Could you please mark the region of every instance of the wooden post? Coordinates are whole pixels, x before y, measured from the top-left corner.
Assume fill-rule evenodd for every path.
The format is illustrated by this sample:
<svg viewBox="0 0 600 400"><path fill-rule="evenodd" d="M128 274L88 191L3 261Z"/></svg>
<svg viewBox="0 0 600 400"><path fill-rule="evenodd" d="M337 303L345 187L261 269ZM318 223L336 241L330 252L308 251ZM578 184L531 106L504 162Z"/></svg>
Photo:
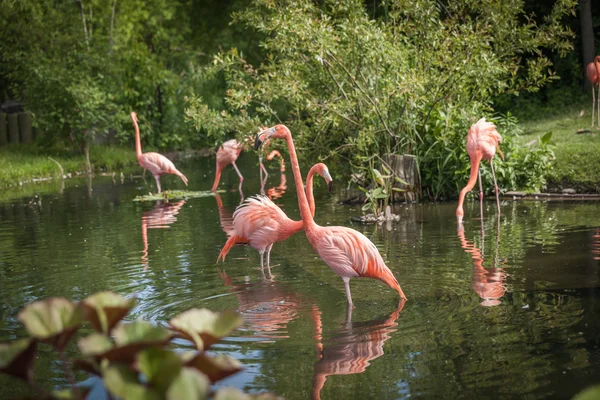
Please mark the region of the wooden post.
<svg viewBox="0 0 600 400"><path fill-rule="evenodd" d="M8 143L7 118L7 114L2 112L1 114L0 112L0 146L4 146Z"/></svg>
<svg viewBox="0 0 600 400"><path fill-rule="evenodd" d="M30 112L23 112L19 114L19 124L21 143L29 143L32 139L32 117Z"/></svg>
<svg viewBox="0 0 600 400"><path fill-rule="evenodd" d="M387 154L383 156L383 161L388 164L389 168L394 175L407 182L409 185L400 184L394 180L393 187L397 187L406 190L403 192L394 192L393 201L397 201L403 197L405 201L410 202L417 200L420 186L420 179L418 171L417 158L413 155L407 155Z"/></svg>
<svg viewBox="0 0 600 400"><path fill-rule="evenodd" d="M7 115L8 123L8 130L9 142L12 143L19 143L19 133L18 118L18 114L12 113Z"/></svg>

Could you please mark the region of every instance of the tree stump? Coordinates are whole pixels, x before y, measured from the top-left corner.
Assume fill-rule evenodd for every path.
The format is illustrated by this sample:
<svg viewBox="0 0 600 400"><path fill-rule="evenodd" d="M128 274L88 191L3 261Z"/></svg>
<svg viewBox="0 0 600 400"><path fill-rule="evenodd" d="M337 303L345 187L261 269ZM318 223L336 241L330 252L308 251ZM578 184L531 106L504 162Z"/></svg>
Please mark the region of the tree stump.
<svg viewBox="0 0 600 400"><path fill-rule="evenodd" d="M11 113L13 114L7 114L8 124L8 130L9 142L12 143L19 143L19 131L18 118L18 114Z"/></svg>
<svg viewBox="0 0 600 400"><path fill-rule="evenodd" d="M405 185L398 182L393 178L393 186L404 190L404 192L394 192L393 194L392 201L398 201L403 199L408 202L411 202L417 200L419 196L420 184L417 161L417 157L413 155L408 155L386 154L383 158L384 162L388 164L387 166L393 174L409 184Z"/></svg>
<svg viewBox="0 0 600 400"><path fill-rule="evenodd" d="M8 142L7 120L7 114L5 113L0 113L0 146L5 146Z"/></svg>
<svg viewBox="0 0 600 400"><path fill-rule="evenodd" d="M22 143L27 143L31 141L33 136L32 133L32 118L31 113L27 112L23 112L18 114L19 122L20 138Z"/></svg>

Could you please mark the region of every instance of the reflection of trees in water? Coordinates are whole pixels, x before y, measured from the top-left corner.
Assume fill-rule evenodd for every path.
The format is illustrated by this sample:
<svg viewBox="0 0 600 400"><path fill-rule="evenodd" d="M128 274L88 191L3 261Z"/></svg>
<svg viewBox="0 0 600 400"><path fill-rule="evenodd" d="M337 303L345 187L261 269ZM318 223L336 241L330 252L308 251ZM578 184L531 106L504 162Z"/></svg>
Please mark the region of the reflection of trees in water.
<svg viewBox="0 0 600 400"><path fill-rule="evenodd" d="M600 228L596 228L592 237L592 249L593 259L596 260L600 260Z"/></svg>

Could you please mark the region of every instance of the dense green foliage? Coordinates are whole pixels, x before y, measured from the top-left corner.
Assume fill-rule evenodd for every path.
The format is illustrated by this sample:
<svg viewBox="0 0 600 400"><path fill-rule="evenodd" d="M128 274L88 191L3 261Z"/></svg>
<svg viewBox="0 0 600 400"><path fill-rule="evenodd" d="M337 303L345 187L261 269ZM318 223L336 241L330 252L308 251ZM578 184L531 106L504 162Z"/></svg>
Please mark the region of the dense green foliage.
<svg viewBox="0 0 600 400"><path fill-rule="evenodd" d="M523 1L512 1L509 5L493 1L441 3L429 0L386 2L380 17L373 19L361 1L334 2L280 1L256 0L246 9L234 15L234 22L255 30L266 37L260 44L266 56L262 64L252 64L236 48L216 54L212 65L198 72L201 79L222 78L227 85L224 108L212 108L198 95L190 99L187 114L198 129L213 137L222 137L232 130L242 132L257 128L260 123L282 121L290 127L300 147L309 154L336 161L347 160L352 165L361 167L372 154L407 153L418 155L423 187L434 198L455 194L457 186L466 180L466 164L463 154L447 154L464 148L464 138L470 124L491 113L493 96L502 93L514 94L524 90L534 91L556 78L550 68L552 62L540 51L545 48L565 54L571 47L569 41L573 33L560 23L563 16L573 12L575 1L569 0L557 1L543 22L536 22L523 13ZM539 182L523 182L508 173L502 175L503 188L513 189L520 185L539 189ZM515 171L526 168L527 156L513 151ZM516 129L501 130L508 140L517 134ZM460 163L449 163L448 158L461 159Z"/></svg>

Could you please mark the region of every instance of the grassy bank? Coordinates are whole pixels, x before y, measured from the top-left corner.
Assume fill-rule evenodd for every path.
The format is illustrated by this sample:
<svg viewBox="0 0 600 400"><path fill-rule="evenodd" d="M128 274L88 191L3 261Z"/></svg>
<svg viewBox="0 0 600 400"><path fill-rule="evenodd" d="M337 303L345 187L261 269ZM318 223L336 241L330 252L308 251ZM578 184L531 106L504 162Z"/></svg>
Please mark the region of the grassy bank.
<svg viewBox="0 0 600 400"><path fill-rule="evenodd" d="M84 155L66 148L55 148L45 149L32 145L8 145L0 148L0 159L2 163L0 170L0 187L6 187L18 185L38 178L56 178L60 176L60 170L57 164L48 157L50 157L60 163L65 173L75 175L86 171L86 164ZM125 168L137 165L137 160L134 152L131 148L100 146L92 146L90 152L90 159L95 172L121 170Z"/></svg>
<svg viewBox="0 0 600 400"><path fill-rule="evenodd" d="M556 145L555 149L556 161L553 168L548 175L549 186L560 189L567 188L574 188L579 192L600 192L600 130L591 127L591 98L589 103L583 103L566 107L559 111L554 110L547 118L543 118L543 111L536 120L523 121L524 135L521 142L524 144L550 131L553 133L552 140ZM588 132L577 134L580 129L589 130ZM579 115L583 109L584 115Z"/></svg>

